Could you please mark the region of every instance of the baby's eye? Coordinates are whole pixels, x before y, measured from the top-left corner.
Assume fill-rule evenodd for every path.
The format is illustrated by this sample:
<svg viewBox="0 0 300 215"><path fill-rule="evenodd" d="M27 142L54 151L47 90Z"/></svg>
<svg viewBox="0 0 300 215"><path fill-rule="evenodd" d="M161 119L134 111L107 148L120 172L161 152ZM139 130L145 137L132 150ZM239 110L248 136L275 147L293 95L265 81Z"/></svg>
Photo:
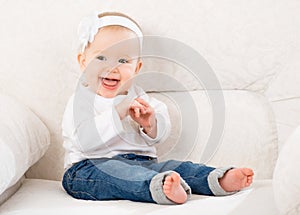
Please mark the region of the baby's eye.
<svg viewBox="0 0 300 215"><path fill-rule="evenodd" d="M106 61L107 60L105 56L104 56L101 55L96 58L101 61Z"/></svg>
<svg viewBox="0 0 300 215"><path fill-rule="evenodd" d="M118 60L119 63L124 64L129 62L129 60L122 58Z"/></svg>

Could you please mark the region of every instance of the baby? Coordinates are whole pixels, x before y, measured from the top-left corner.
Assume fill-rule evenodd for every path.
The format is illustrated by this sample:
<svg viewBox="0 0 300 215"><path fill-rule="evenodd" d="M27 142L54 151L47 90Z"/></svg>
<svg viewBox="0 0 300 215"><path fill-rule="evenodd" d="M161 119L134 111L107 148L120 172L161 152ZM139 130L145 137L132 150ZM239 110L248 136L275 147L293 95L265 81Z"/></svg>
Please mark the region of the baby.
<svg viewBox="0 0 300 215"><path fill-rule="evenodd" d="M206 195L226 195L234 193L243 188L250 186L254 174L250 168L215 168L186 161L169 160L164 162L158 162L156 154L155 145L163 142L170 132L170 121L167 108L165 104L149 96L139 87L134 84L132 80L138 73L142 66L142 61L139 57L142 47L142 31L138 24L131 18L121 13L109 12L95 15L82 21L79 30L79 34L82 46L78 55L78 62L84 75L77 91L70 99L66 107L62 124L65 153L65 172L62 183L66 192L75 198L90 200L107 200L124 199L142 202L150 202L160 204L183 204L188 200L192 193Z"/></svg>

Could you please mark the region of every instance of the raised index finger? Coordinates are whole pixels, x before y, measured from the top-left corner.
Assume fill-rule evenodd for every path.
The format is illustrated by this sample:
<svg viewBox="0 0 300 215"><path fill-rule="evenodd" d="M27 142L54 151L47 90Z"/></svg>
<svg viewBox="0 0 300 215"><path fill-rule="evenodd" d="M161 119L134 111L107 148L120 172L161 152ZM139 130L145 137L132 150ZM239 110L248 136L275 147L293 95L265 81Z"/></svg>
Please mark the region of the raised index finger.
<svg viewBox="0 0 300 215"><path fill-rule="evenodd" d="M141 98L136 98L135 100L146 107L149 107L150 106L146 101Z"/></svg>

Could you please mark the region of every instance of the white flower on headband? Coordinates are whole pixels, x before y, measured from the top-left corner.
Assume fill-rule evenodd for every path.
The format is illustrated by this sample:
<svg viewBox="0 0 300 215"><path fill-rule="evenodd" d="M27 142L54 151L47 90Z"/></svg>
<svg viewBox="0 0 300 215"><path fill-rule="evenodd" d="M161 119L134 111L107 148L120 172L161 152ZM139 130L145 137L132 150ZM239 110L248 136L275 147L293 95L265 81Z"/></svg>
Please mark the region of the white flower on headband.
<svg viewBox="0 0 300 215"><path fill-rule="evenodd" d="M107 26L113 25L117 25L125 27L129 29L135 33L138 37L140 44L140 50L142 49L143 39L143 34L137 24L135 23L131 20L125 17L112 15L99 18L98 13L94 13L92 16L86 17L80 22L78 29L78 33L81 51L81 52L85 52L84 51L87 46L89 42L93 42L94 38L98 31L98 29Z"/></svg>
<svg viewBox="0 0 300 215"><path fill-rule="evenodd" d="M91 43L94 39L94 38L98 31L98 24L97 24L99 20L98 15L98 13L95 13L91 16L83 18L78 27L78 34L81 51L82 52L84 51L88 44L89 41Z"/></svg>

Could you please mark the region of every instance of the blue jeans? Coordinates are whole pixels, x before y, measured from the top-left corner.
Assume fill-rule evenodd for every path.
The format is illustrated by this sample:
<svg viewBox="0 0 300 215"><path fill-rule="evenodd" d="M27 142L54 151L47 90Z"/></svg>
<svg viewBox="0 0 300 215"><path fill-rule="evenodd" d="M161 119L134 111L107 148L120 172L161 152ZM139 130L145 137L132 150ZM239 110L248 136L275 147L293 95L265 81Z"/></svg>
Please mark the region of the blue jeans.
<svg viewBox="0 0 300 215"><path fill-rule="evenodd" d="M199 164L195 164L191 162L184 162L173 160L158 163L157 159L146 156L141 156L133 154L122 154L111 158L88 159L79 162L75 164L66 171L64 175L62 184L67 193L73 197L78 199L93 200L110 200L125 199L135 201L144 202L161 203L154 199L153 196L156 191L152 189L150 185L154 178L161 173L172 171L179 173L182 178L190 187L193 193L207 195L214 195L209 186L208 181L208 176L215 168ZM158 180L161 184L154 186L162 186L163 178Z"/></svg>

